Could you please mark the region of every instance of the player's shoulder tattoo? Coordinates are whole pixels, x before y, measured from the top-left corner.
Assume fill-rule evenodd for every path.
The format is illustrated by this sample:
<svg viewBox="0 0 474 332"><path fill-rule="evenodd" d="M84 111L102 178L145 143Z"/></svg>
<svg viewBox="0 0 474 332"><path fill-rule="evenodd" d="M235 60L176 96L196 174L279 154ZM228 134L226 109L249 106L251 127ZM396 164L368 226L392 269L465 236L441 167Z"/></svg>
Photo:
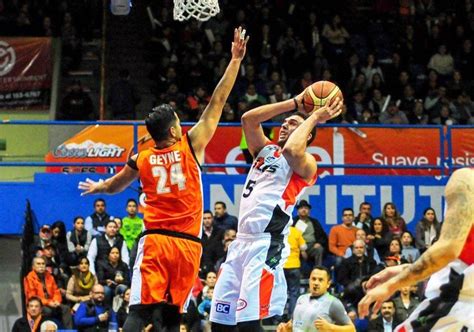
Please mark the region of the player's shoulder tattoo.
<svg viewBox="0 0 474 332"><path fill-rule="evenodd" d="M461 172L452 177L446 188L446 197L448 205L448 209L442 231L442 235L445 239L454 240L467 234L470 230L474 221L474 172L470 171L468 172Z"/></svg>

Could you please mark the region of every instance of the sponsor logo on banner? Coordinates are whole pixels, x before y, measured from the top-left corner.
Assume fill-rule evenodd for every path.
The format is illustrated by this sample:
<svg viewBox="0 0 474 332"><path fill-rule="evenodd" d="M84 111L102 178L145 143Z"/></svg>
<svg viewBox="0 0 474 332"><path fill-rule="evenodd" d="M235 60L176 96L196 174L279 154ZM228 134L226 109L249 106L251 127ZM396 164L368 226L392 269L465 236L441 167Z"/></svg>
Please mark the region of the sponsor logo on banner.
<svg viewBox="0 0 474 332"><path fill-rule="evenodd" d="M125 151L125 149L118 146L114 144L105 144L100 142L96 142L89 140L79 144L73 143L63 144L57 147L53 152L53 156L56 158L121 158Z"/></svg>
<svg viewBox="0 0 474 332"><path fill-rule="evenodd" d="M50 103L50 97L52 82L52 42L51 38L45 37L0 37L0 109L14 109L19 108L28 110L31 109L49 109Z"/></svg>
<svg viewBox="0 0 474 332"><path fill-rule="evenodd" d="M12 46L10 46L7 42L0 40L0 76L3 76L9 73L13 68L15 64L16 60L16 55L14 50Z"/></svg>
<svg viewBox="0 0 474 332"><path fill-rule="evenodd" d="M230 305L229 303L221 302L216 302L216 312L220 313L229 314L230 312Z"/></svg>
<svg viewBox="0 0 474 332"><path fill-rule="evenodd" d="M436 176L441 174L439 169L417 167L433 165L447 165L447 150L444 146L444 154L440 142L440 128L362 128L366 136L362 137L345 128L324 128L318 128L318 138L306 149L318 162L318 176L323 177L329 175L425 175ZM119 125L117 126L90 126L67 141L62 145L79 144L87 141L100 142L109 147L114 147L107 150L101 149L101 153L93 152L84 155L84 161L101 163L120 162L124 164L130 156L154 145L143 125L138 127L138 138L137 151L133 151L133 126ZM205 164L246 164L240 145L242 130L240 126L234 127L220 127L206 149ZM452 164L466 166L474 164L474 130L470 129L454 128L452 132ZM70 151L65 152L60 149L47 154L46 161L78 162L80 158L77 150L69 156ZM244 174L247 169L235 167L207 167L207 172L217 174ZM262 169L268 165L272 165L277 156L271 153L261 159L253 162ZM323 167L322 164L333 165L358 165L383 166L388 168L361 168ZM394 169L389 166L412 166L408 169ZM48 167L49 172L65 171L59 168ZM97 172L107 172L106 167L96 167ZM190 127L183 127L184 131ZM271 167L267 171L274 171ZM122 167L117 167L118 172Z"/></svg>

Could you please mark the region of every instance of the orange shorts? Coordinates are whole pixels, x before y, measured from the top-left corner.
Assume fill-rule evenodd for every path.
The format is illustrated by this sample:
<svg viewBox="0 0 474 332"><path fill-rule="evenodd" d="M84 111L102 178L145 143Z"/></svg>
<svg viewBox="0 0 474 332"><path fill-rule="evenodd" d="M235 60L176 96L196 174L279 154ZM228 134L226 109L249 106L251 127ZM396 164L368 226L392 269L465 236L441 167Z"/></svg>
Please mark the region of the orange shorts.
<svg viewBox="0 0 474 332"><path fill-rule="evenodd" d="M130 305L145 305L161 303L165 302L174 305L179 306L181 312L186 310L193 286L198 274L202 250L201 244L191 240L158 234L149 234L142 237L139 242L137 251L137 255L133 271L131 290Z"/></svg>

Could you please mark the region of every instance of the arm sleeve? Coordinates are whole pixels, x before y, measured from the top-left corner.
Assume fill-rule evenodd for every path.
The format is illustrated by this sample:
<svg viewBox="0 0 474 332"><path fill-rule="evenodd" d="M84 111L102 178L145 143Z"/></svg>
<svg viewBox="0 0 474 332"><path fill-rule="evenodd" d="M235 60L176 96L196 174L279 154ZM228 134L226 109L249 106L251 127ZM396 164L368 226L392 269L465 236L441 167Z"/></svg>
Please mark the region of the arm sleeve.
<svg viewBox="0 0 474 332"><path fill-rule="evenodd" d="M116 312L112 310L111 309L110 314L111 315L109 321L111 322L118 323L117 316Z"/></svg>
<svg viewBox="0 0 474 332"><path fill-rule="evenodd" d="M105 278L105 270L102 264L102 262L101 262L97 264L97 268L96 272L97 272L96 276L98 280L99 283L103 285L106 285Z"/></svg>
<svg viewBox="0 0 474 332"><path fill-rule="evenodd" d="M351 324L351 320L348 316L344 307L340 300L336 299L331 303L329 310L329 314L331 318L335 323L337 325L347 325Z"/></svg>
<svg viewBox="0 0 474 332"><path fill-rule="evenodd" d="M200 315L204 315L205 311L205 305L206 301L204 301L200 303L198 307L198 311Z"/></svg>
<svg viewBox="0 0 474 332"><path fill-rule="evenodd" d="M24 285L25 299L26 301L33 296L37 295L36 294L32 292L32 288L35 289L32 287L30 287L30 285L29 281L27 277L25 277L23 281Z"/></svg>
<svg viewBox="0 0 474 332"><path fill-rule="evenodd" d="M298 245L301 251L302 250L306 250L307 248L306 242L305 241L301 232L299 232L298 239Z"/></svg>
<svg viewBox="0 0 474 332"><path fill-rule="evenodd" d="M87 232L86 239L86 243L84 245L84 251L88 252L92 239L91 233L89 232Z"/></svg>
<svg viewBox="0 0 474 332"><path fill-rule="evenodd" d="M73 292L74 288L74 275L73 277L72 275L67 284L66 295L66 299L73 302L79 302L79 297L74 296Z"/></svg>
<svg viewBox="0 0 474 332"><path fill-rule="evenodd" d="M93 228L92 219L90 216L85 219L85 223L84 228L89 232L91 232L92 228Z"/></svg>
<svg viewBox="0 0 474 332"><path fill-rule="evenodd" d="M52 281L51 284L52 292L51 292L53 296L52 295L52 300L53 300L59 303L62 303L62 295L55 281L53 276L52 275L50 276Z"/></svg>
<svg viewBox="0 0 474 332"><path fill-rule="evenodd" d="M338 235L337 229L333 228L332 228L329 235L329 251L332 253L337 256L343 256L344 254L344 252L340 252L342 251L337 247Z"/></svg>
<svg viewBox="0 0 474 332"><path fill-rule="evenodd" d="M66 236L67 242L68 251L71 253L73 253L75 251L75 247L71 240L70 241L71 232L67 232Z"/></svg>
<svg viewBox="0 0 474 332"><path fill-rule="evenodd" d="M124 240L122 245L121 252L122 260L128 267L130 261L128 249L125 241Z"/></svg>
<svg viewBox="0 0 474 332"><path fill-rule="evenodd" d="M90 265L90 270L94 275L96 274L95 267L95 262L97 255L97 240L95 239L93 239L90 246L88 251L87 258L89 259Z"/></svg>
<svg viewBox="0 0 474 332"><path fill-rule="evenodd" d="M137 161L132 159L133 158L129 158L126 164L133 169L137 171L138 171L138 168Z"/></svg>
<svg viewBox="0 0 474 332"><path fill-rule="evenodd" d="M424 249L426 246L424 239L424 232L423 227L422 227L420 222L416 225L415 234L415 246L420 249Z"/></svg>
<svg viewBox="0 0 474 332"><path fill-rule="evenodd" d="M79 327L84 326L91 326L97 323L98 321L98 317L87 317L86 314L86 303L84 302L82 303L81 303L76 312L74 318L75 325Z"/></svg>

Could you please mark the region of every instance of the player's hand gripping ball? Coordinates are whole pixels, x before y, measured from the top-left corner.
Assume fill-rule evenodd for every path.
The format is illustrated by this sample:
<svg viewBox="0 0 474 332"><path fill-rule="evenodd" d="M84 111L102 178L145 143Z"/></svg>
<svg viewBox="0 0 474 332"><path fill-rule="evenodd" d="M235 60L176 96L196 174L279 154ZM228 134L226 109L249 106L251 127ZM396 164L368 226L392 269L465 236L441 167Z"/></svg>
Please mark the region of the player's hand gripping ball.
<svg viewBox="0 0 474 332"><path fill-rule="evenodd" d="M339 87L335 84L329 81L319 81L312 84L305 89L303 96L303 106L305 111L309 114L322 107L337 97L343 102L343 96L341 91Z"/></svg>

